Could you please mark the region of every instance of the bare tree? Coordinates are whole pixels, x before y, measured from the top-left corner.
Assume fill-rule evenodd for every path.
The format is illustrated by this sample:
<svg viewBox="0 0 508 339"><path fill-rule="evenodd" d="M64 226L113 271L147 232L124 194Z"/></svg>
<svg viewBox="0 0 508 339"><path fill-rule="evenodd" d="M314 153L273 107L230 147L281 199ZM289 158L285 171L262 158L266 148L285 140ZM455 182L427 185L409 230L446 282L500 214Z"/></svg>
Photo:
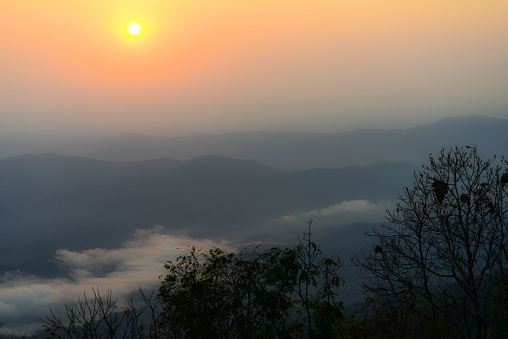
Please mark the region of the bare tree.
<svg viewBox="0 0 508 339"><path fill-rule="evenodd" d="M499 293L499 283L505 289L507 254L507 226L508 196L507 191L508 173L499 165L494 165L495 159L483 161L478 155L475 147L454 148L449 151L442 150L437 160L430 156L430 164L420 173L415 173L414 187L405 187L394 211L388 211L388 224L367 234L378 238L371 250L353 258L354 264L360 268L364 282L362 286L368 297L386 310L391 310L392 321L398 328L398 336L406 336L408 329L414 331L420 323L432 324L434 328L438 327L446 337L488 337L494 308L492 300L498 299L494 304L506 303L506 294ZM502 164L507 165L503 158Z"/></svg>
<svg viewBox="0 0 508 339"><path fill-rule="evenodd" d="M119 306L118 300L112 297L112 291L108 289L105 296L96 288L92 288L92 299L83 292L83 297L78 299L76 303L64 305L65 314L61 317L51 309L45 320L41 319L51 336L58 338L99 338L157 338L157 326L156 317L159 303L154 295L154 290L149 296L139 289L143 303L139 305L130 299L126 301L124 306ZM148 322L141 317L148 312Z"/></svg>

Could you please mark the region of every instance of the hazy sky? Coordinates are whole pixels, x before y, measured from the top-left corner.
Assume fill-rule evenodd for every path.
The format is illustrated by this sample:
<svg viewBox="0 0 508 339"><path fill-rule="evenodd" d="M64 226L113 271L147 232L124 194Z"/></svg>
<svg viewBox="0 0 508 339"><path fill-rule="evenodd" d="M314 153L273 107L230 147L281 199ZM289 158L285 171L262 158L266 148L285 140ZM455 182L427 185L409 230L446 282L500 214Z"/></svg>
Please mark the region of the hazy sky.
<svg viewBox="0 0 508 339"><path fill-rule="evenodd" d="M57 0L0 0L0 132L116 133L133 132L173 135L207 132L213 133L240 130L291 130L333 132L354 128L397 127L429 122L444 116L472 114L500 115L508 112L508 0L318 0L136 0L95 0L79 1ZM136 37L129 37L125 27L133 19L142 25L142 33Z"/></svg>

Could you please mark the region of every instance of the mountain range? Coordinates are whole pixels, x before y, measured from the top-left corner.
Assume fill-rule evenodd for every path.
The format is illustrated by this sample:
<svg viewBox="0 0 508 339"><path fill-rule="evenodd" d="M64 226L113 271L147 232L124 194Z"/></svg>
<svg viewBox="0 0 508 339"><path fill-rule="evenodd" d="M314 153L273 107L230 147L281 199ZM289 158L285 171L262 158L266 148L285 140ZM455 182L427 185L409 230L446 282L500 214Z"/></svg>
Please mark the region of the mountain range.
<svg viewBox="0 0 508 339"><path fill-rule="evenodd" d="M419 164L427 162L429 153L438 153L440 149L458 145L476 145L480 152L487 151L489 156L493 154L502 155L508 142L508 120L477 115L441 119L433 123L407 129L387 130L361 130L332 134L322 134L283 132L241 132L213 135L195 135L183 137L163 137L140 135L126 135L115 137L48 135L13 135L0 137L0 158L24 154L55 152L66 155L79 156L103 160L126 161L138 161L165 157L183 161L206 155L220 155L231 158L249 159L277 168L288 169L333 168L355 165L359 166L372 164L382 161L401 161Z"/></svg>
<svg viewBox="0 0 508 339"><path fill-rule="evenodd" d="M338 206L344 210L355 209L355 202L384 205L379 202L395 200L405 186L411 185L414 173L427 163L429 153L438 153L440 149L456 145L476 145L481 155L504 154L508 139L508 120L477 116L468 116L457 118L446 118L431 124L403 130L360 130L336 134L314 134L275 132L245 132L172 138L134 135L106 138L51 136L7 136L0 138L0 206L0 272L20 270L40 275L61 275L52 259L57 249L64 248L75 251L120 246L137 230L164 224L166 232L201 238L257 241L287 232L282 226L286 220L299 220L301 226L309 216L337 210ZM351 236L336 227L350 221L359 222L370 221L365 213L359 220L321 219L322 227L331 227L328 239L341 240ZM358 244L349 240L344 245L352 250Z"/></svg>

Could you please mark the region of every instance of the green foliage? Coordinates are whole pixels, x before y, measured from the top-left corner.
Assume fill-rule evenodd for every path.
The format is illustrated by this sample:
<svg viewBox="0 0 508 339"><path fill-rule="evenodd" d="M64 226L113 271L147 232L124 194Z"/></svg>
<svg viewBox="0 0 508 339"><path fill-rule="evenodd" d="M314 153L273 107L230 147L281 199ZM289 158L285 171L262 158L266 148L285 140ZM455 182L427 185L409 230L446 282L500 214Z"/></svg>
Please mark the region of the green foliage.
<svg viewBox="0 0 508 339"><path fill-rule="evenodd" d="M495 277L495 285L493 293L489 300L489 306L491 307L492 321L492 325L489 332L490 337L495 338L504 338L508 332L508 321L507 323L508 315L508 277L504 274L498 273Z"/></svg>
<svg viewBox="0 0 508 339"><path fill-rule="evenodd" d="M288 283L284 275L274 272L275 266L268 265L258 253L246 251L238 254L229 253L217 248L204 252L192 247L186 255L182 255L174 262L169 262L164 266L168 271L161 285L159 297L164 307L160 317L161 326L169 336L195 338L211 337L218 338L226 336L241 337L261 337L267 334L283 330L292 302L286 296Z"/></svg>
<svg viewBox="0 0 508 339"><path fill-rule="evenodd" d="M167 272L161 284L159 295L163 308L159 318L159 327L163 329L165 335L170 337L201 338L279 338L299 336L331 338L336 335L342 317L342 303L337 301L337 288L343 283L336 273L342 265L339 258L325 257L316 243L312 242L310 228L313 221L309 221L309 230L294 248L272 248L261 252L245 249L237 253L229 253L218 248L202 251L193 247L174 261L168 261L165 265Z"/></svg>
<svg viewBox="0 0 508 339"><path fill-rule="evenodd" d="M342 311L344 305L336 300L338 287L342 284L342 281L336 273L342 266L340 258L324 257L319 245L315 243L311 240L311 234L312 219L308 223L308 232L304 233L303 238L299 238L299 244L295 246L296 261L298 268L298 279L296 287L298 297L297 303L301 305L305 314L308 335L312 338L316 335L319 337L328 338L332 337L337 331L339 323L343 316Z"/></svg>
<svg viewBox="0 0 508 339"><path fill-rule="evenodd" d="M367 297L367 311L359 321L345 328L350 332L356 330L356 333L360 333L364 336L371 338L443 338L443 339L451 337L450 325L444 317L434 319L432 316L432 306L427 302L410 291L406 291L405 293L401 293L400 298L390 303L386 303L379 305L376 298ZM355 338L359 336L351 336Z"/></svg>

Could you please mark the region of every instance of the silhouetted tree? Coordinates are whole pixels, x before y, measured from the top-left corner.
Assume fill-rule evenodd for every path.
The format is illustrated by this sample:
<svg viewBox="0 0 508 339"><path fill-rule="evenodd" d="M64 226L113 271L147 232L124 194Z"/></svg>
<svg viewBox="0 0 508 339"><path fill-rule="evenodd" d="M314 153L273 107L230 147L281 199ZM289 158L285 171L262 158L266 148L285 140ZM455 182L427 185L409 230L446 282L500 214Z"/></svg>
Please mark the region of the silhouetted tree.
<svg viewBox="0 0 508 339"><path fill-rule="evenodd" d="M342 266L340 258L324 256L319 246L311 240L312 219L308 223L308 230L293 248L282 248L276 247L260 252L257 248L244 250L234 253L217 248L202 251L194 247L188 248L186 253L165 264L167 272L163 278L157 299L153 294L147 295L141 290L141 302L137 304L128 299L123 307L113 298L110 289L104 296L97 288L92 288L92 298L85 294L75 303L66 305L63 316L53 310L42 320L51 338L269 338L308 337L330 338L337 337L343 309L342 302L338 301L338 289L342 282L337 273Z"/></svg>
<svg viewBox="0 0 508 339"><path fill-rule="evenodd" d="M313 222L311 218L308 223L308 232L304 232L303 237L299 238L299 243L295 246L294 251L296 255L296 266L298 270L298 281L296 285L296 290L298 297L297 302L301 304L305 312L306 324L308 336L312 338L316 335L320 337L330 338L337 334L339 323L343 317L342 311L343 307L343 303L336 300L337 294L337 289L343 282L336 273L342 266L340 258L324 257L319 245L315 243L311 240L311 227Z"/></svg>
<svg viewBox="0 0 508 339"><path fill-rule="evenodd" d="M308 337L320 336L326 338L330 338L337 334L338 325L342 317L342 303L337 301L337 289L342 282L336 273L342 265L338 258L323 256L317 244L311 241L310 222L309 230L294 248L272 248L263 252L245 249L238 253L231 253L215 248L205 252L192 247L187 254L166 263L165 268L169 271L163 278L159 295L163 308L159 323L166 337L181 338L281 338L304 334Z"/></svg>
<svg viewBox="0 0 508 339"><path fill-rule="evenodd" d="M149 296L139 289L143 303L139 305L131 300L126 300L125 306L120 306L117 299L113 298L111 290L107 290L106 295L101 294L99 288L92 288L92 298L83 293L83 298L79 298L76 303L65 305L65 315L59 316L52 309L45 319L41 319L47 329L48 335L52 338L86 339L119 338L158 338L156 319L158 312L158 304L153 291ZM148 321L141 316L148 312Z"/></svg>
<svg viewBox="0 0 508 339"><path fill-rule="evenodd" d="M492 324L493 301L498 306L507 305L506 290L508 254L507 231L508 196L507 191L508 173L499 165L494 164L495 159L483 161L478 155L475 147L454 148L449 151L442 150L437 160L430 155L430 162L421 173L415 173L414 186L405 188L394 210L388 212L388 224L367 234L378 238L371 251L353 257L354 264L361 268L361 274L365 279L362 286L369 298L389 315L391 323L400 330L395 334L400 337L408 336L408 331L415 331L420 324L430 324L427 328L433 328L433 336L437 337L441 333L446 337L487 337ZM502 164L507 165L503 158Z"/></svg>

